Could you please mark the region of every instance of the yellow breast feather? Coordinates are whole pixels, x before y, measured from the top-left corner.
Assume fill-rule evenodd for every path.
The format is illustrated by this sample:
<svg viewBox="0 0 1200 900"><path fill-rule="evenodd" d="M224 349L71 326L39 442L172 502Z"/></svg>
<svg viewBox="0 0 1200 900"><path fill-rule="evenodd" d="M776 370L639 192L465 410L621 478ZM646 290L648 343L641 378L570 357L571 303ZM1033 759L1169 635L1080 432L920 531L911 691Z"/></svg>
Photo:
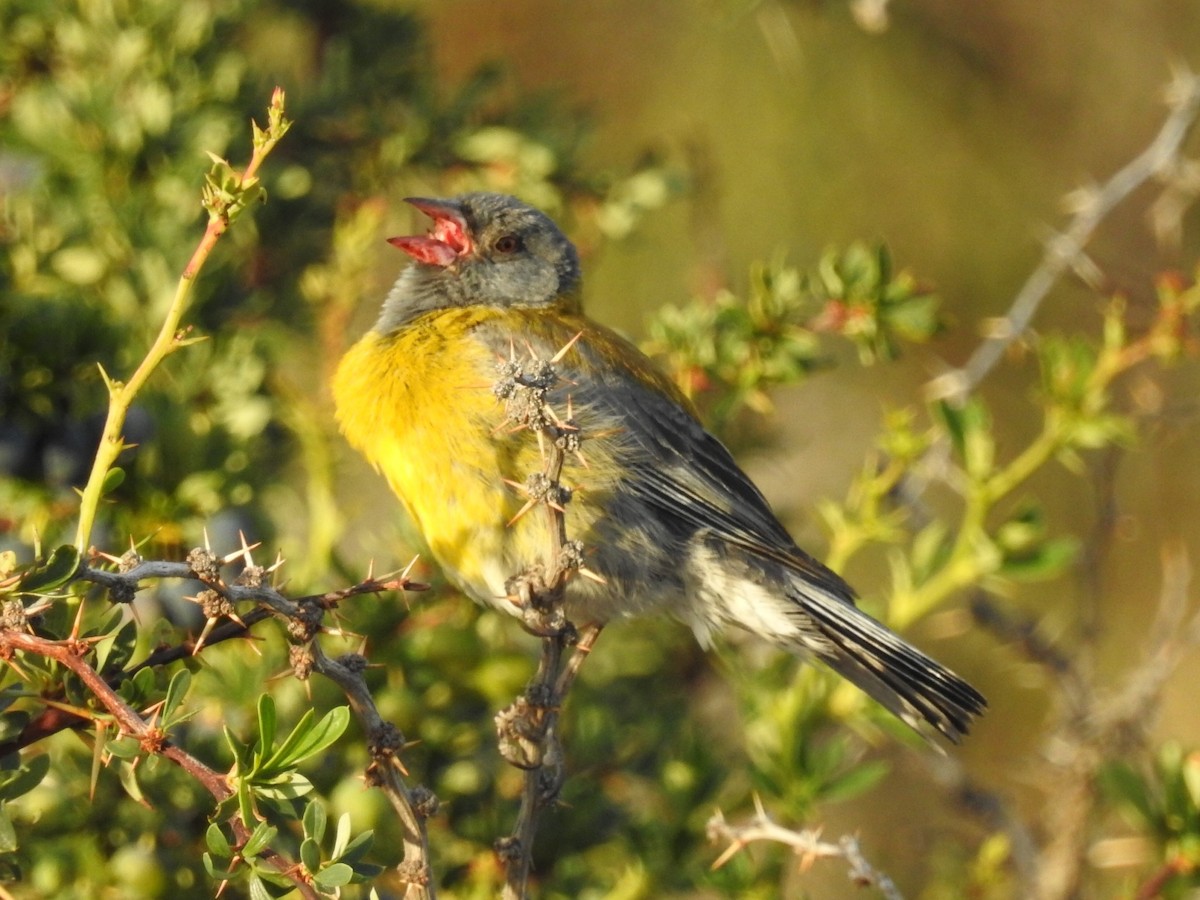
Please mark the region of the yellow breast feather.
<svg viewBox="0 0 1200 900"><path fill-rule="evenodd" d="M371 331L345 355L332 382L338 421L346 437L386 479L427 541L434 559L457 584L481 602L499 603L504 581L541 556L549 545L546 519L541 515L527 515L509 525L526 501L517 486L543 467L535 435L511 432L492 387L498 378L497 364L511 356L527 360L532 349L545 359L576 335L575 323L595 332L599 353L615 336L584 320L561 321L547 328L528 310L475 307L441 310L421 317L388 335ZM573 472L585 488L568 509L568 526L572 535L589 532L612 467L610 442L600 442L589 455L589 470ZM520 333L537 345L509 343L502 336ZM604 423L587 423L598 431Z"/></svg>

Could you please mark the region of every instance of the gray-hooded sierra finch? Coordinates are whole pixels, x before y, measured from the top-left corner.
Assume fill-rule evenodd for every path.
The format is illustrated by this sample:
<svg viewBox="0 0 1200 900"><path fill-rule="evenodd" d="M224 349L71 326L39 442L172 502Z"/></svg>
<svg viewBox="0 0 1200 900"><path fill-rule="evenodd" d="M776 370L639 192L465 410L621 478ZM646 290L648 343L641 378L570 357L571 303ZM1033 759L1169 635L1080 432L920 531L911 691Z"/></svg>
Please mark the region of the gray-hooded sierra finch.
<svg viewBox="0 0 1200 900"><path fill-rule="evenodd" d="M488 387L497 380L497 362L528 351L545 360L571 344L554 365L560 379L546 398L551 407L572 408L586 445L586 467L569 459L562 478L583 486L564 507L567 534L587 546L586 566L599 578L573 577L565 587L564 610L577 627L646 612L666 611L690 625L701 645L725 625L739 626L793 652L818 659L845 677L919 732L924 722L956 741L987 703L972 686L855 607L853 590L840 577L800 549L723 445L700 424L688 401L637 347L582 314L577 250L546 215L510 196L477 192L449 200L413 199L407 201L434 221L430 234L390 240L414 260L389 292L375 326L342 359L333 384L338 419L347 439L387 478L448 578L475 600L520 615L519 600L510 594L510 579L545 556L551 526L543 515L516 516L527 499L511 487L541 468L538 443L505 433L499 402Z"/></svg>

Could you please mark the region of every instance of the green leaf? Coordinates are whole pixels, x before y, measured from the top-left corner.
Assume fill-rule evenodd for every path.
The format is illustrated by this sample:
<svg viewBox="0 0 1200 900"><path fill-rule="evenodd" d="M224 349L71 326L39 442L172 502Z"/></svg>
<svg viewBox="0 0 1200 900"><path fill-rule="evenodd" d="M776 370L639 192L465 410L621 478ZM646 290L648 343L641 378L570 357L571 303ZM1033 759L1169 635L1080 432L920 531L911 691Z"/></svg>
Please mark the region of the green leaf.
<svg viewBox="0 0 1200 900"><path fill-rule="evenodd" d="M190 687L191 673L186 669L180 668L172 677L168 685L162 707L161 718L164 728L173 722L175 713L182 703Z"/></svg>
<svg viewBox="0 0 1200 900"><path fill-rule="evenodd" d="M106 635L95 646L95 668L101 672L117 670L123 667L131 658L138 639L137 623L131 619L120 626L118 621L124 617L125 611L121 608L116 608L104 627L96 631L95 635Z"/></svg>
<svg viewBox="0 0 1200 900"><path fill-rule="evenodd" d="M961 460L965 454L965 439L966 427L963 407L943 400L933 403L931 411L936 419L940 422L950 441L955 456Z"/></svg>
<svg viewBox="0 0 1200 900"><path fill-rule="evenodd" d="M1200 755L1194 752L1187 755L1182 763L1182 776L1189 794L1191 807L1195 810L1200 809Z"/></svg>
<svg viewBox="0 0 1200 900"><path fill-rule="evenodd" d="M1146 781L1126 763L1114 762L1101 771L1099 781L1102 787L1108 795L1122 805L1137 818L1137 827L1154 829L1159 819L1157 804Z"/></svg>
<svg viewBox="0 0 1200 900"><path fill-rule="evenodd" d="M330 891L350 883L354 876L354 870L348 865L339 862L329 865L314 876L314 884L319 890Z"/></svg>
<svg viewBox="0 0 1200 900"><path fill-rule="evenodd" d="M977 481L982 482L993 471L995 450L994 438L982 414L977 421L974 417L971 422L972 426L965 434L964 453L963 459L965 471ZM982 412L983 407L976 407Z"/></svg>
<svg viewBox="0 0 1200 900"><path fill-rule="evenodd" d="M122 468L113 466L106 474L102 484L101 491L102 496L106 495L121 485L125 479L125 473Z"/></svg>
<svg viewBox="0 0 1200 900"><path fill-rule="evenodd" d="M81 558L79 550L72 545L63 545L54 550L45 564L36 567L28 571L22 576L19 589L23 592L34 593L43 593L51 591L70 581L79 569Z"/></svg>
<svg viewBox="0 0 1200 900"><path fill-rule="evenodd" d="M272 895L259 875L255 874L249 878L249 895L252 900L274 900Z"/></svg>
<svg viewBox="0 0 1200 900"><path fill-rule="evenodd" d="M281 771L290 767L292 761L290 756L296 746L302 743L307 736L309 729L312 728L316 713L311 707L302 716L280 746L273 751L269 746L258 746L259 754L256 761L255 774L266 778L273 777ZM264 706L260 701L260 718Z"/></svg>
<svg viewBox="0 0 1200 900"><path fill-rule="evenodd" d="M212 879L223 882L232 880L241 877L244 870L239 868L233 871L227 871L228 862L223 860L221 866L218 866L210 854L206 851L202 856L204 866L208 874Z"/></svg>
<svg viewBox="0 0 1200 900"><path fill-rule="evenodd" d="M995 532L995 542L1004 552L1017 554L1030 549L1034 549L1046 533L1046 524L1044 511L1037 503L1025 501Z"/></svg>
<svg viewBox="0 0 1200 900"><path fill-rule="evenodd" d="M119 690L120 695L130 706L139 707L146 705L156 690L156 678L155 673L150 667L137 670L132 679L125 679L122 683Z"/></svg>
<svg viewBox="0 0 1200 900"><path fill-rule="evenodd" d="M241 849L241 854L249 859L257 856L268 847L278 834L278 829L265 822L260 822Z"/></svg>
<svg viewBox="0 0 1200 900"><path fill-rule="evenodd" d="M131 799L143 805L148 805L143 793L137 780L136 769L131 763L123 762L118 767L119 780Z"/></svg>
<svg viewBox="0 0 1200 900"><path fill-rule="evenodd" d="M862 793L877 784L889 771L889 765L882 761L860 763L843 773L827 780L821 791L821 802L845 800Z"/></svg>
<svg viewBox="0 0 1200 900"><path fill-rule="evenodd" d="M355 883L370 882L377 878L384 872L386 867L378 864L358 861L350 864L355 872Z"/></svg>
<svg viewBox="0 0 1200 900"><path fill-rule="evenodd" d="M1013 579L1025 581L1036 581L1057 577L1073 562L1078 555L1080 543L1076 537L1068 535L1058 538L1045 540L1031 551L1019 554L1006 554L999 569L999 574Z"/></svg>
<svg viewBox="0 0 1200 900"><path fill-rule="evenodd" d="M0 715L0 742L8 742L19 736L30 720L30 713L23 711L15 711Z"/></svg>
<svg viewBox="0 0 1200 900"><path fill-rule="evenodd" d="M331 856L335 859L342 857L348 847L351 833L351 822L348 813L343 813L338 820L335 840Z"/></svg>
<svg viewBox="0 0 1200 900"><path fill-rule="evenodd" d="M0 712L6 709L16 701L24 696L24 689L18 684L14 684L0 691ZM5 740L1 737L0 740Z"/></svg>
<svg viewBox="0 0 1200 900"><path fill-rule="evenodd" d="M343 733L349 722L350 713L347 706L339 706L329 711L320 721L312 723L313 710L308 710L292 732L280 747L262 767L263 771L274 771L292 766L332 745Z"/></svg>
<svg viewBox="0 0 1200 900"><path fill-rule="evenodd" d="M131 658L136 647L138 638L138 623L131 617L117 632L113 648L106 665L111 670L116 670L125 666ZM115 610L118 616L125 615L122 609Z"/></svg>
<svg viewBox="0 0 1200 900"><path fill-rule="evenodd" d="M210 816L210 820L216 822L226 821L237 815L239 808L237 791L235 791L217 803Z"/></svg>
<svg viewBox="0 0 1200 900"><path fill-rule="evenodd" d="M305 838L301 844L299 853L301 862L309 873L315 873L319 871L321 862L321 855L319 845L317 841L311 838Z"/></svg>
<svg viewBox="0 0 1200 900"><path fill-rule="evenodd" d="M226 724L223 729L226 741L235 760L236 775L244 779L251 770L252 749L241 742Z"/></svg>
<svg viewBox="0 0 1200 900"><path fill-rule="evenodd" d="M888 315L888 324L901 337L908 341L917 342L928 340L938 332L940 323L937 315L941 300L937 295L930 294L908 299L891 310Z"/></svg>
<svg viewBox="0 0 1200 900"><path fill-rule="evenodd" d="M932 412L935 418L940 421L950 441L955 455L960 461L965 471L976 480L981 480L989 474L993 466L994 446L988 415L985 406L976 398L970 398L961 406L945 401L933 403Z"/></svg>
<svg viewBox="0 0 1200 900"><path fill-rule="evenodd" d="M107 741L105 748L111 755L121 759L131 760L138 757L142 752L141 744L137 739L131 736L125 736Z"/></svg>
<svg viewBox="0 0 1200 900"><path fill-rule="evenodd" d="M0 787L0 800L12 800L22 796L37 787L46 776L50 768L51 758L49 754L43 753L29 757L12 775L7 776Z"/></svg>
<svg viewBox="0 0 1200 900"><path fill-rule="evenodd" d="M356 867L360 860L373 847L373 830L367 830L354 837L346 846L342 853L337 854L334 858L352 865Z"/></svg>
<svg viewBox="0 0 1200 900"><path fill-rule="evenodd" d="M244 779L238 781L236 793L239 813L244 823L248 825L257 820L249 783Z"/></svg>
<svg viewBox="0 0 1200 900"><path fill-rule="evenodd" d="M287 772L269 781L252 780L255 795L262 798L268 798L274 800L294 800L309 793L314 789L312 784L306 777L294 772Z"/></svg>
<svg viewBox="0 0 1200 900"><path fill-rule="evenodd" d="M934 519L917 533L913 540L910 554L912 577L917 583L923 583L944 564L951 551L951 544L945 524L941 520Z"/></svg>
<svg viewBox="0 0 1200 900"><path fill-rule="evenodd" d="M327 822L327 813L322 803L315 801L308 804L303 814L303 831L306 836L318 842L323 841Z"/></svg>
<svg viewBox="0 0 1200 900"><path fill-rule="evenodd" d="M15 571L17 567L17 556L14 550L5 550L0 552L0 580L5 579Z"/></svg>
<svg viewBox="0 0 1200 900"><path fill-rule="evenodd" d="M1113 443L1130 443L1135 430L1127 417L1116 414L1096 414L1080 418L1074 422L1070 431L1070 438L1074 445L1086 449L1099 449Z"/></svg>
<svg viewBox="0 0 1200 900"><path fill-rule="evenodd" d="M288 876L264 865L254 862L251 863L255 876L259 878L270 895L274 897L282 897L295 891L295 885Z"/></svg>
<svg viewBox="0 0 1200 900"><path fill-rule="evenodd" d="M103 672L109 656L116 642L116 634L110 634L93 645L93 651L95 658L95 669L99 672Z"/></svg>
<svg viewBox="0 0 1200 900"><path fill-rule="evenodd" d="M256 769L261 767L262 763L270 757L276 734L277 722L276 706L271 695L265 693L260 695L257 708L259 737L255 755Z"/></svg>
<svg viewBox="0 0 1200 900"><path fill-rule="evenodd" d="M5 805L0 804L0 853L11 853L16 851L19 846L16 831Z"/></svg>
<svg viewBox="0 0 1200 900"><path fill-rule="evenodd" d="M210 824L205 834L206 845L212 856L222 861L233 859L233 850L225 835L223 830L219 824L214 822Z"/></svg>

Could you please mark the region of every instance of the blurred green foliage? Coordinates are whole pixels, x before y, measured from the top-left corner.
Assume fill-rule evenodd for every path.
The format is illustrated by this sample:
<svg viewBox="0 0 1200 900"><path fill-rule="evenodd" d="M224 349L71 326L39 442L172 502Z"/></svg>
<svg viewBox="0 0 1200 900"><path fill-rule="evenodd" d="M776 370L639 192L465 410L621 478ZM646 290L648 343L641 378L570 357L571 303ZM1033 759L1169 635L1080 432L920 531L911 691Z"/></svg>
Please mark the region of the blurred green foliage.
<svg viewBox="0 0 1200 900"><path fill-rule="evenodd" d="M104 396L96 365L118 378L130 371L158 326L197 235L199 177L208 154L225 157L278 78L303 72L289 107L298 127L263 177L271 203L224 242L196 291L188 325L207 340L169 364L170 392L157 383L131 414L126 439L134 444L108 535L155 533L164 547L195 539L219 517L231 539L242 526L269 535L272 522L259 503L305 422L281 409L280 392L311 393L313 371L294 363L296 343L311 335L334 286L345 303L360 301L363 281L314 289L308 264L324 258L333 224L386 185L391 197L434 179L451 191L487 186L521 191L560 211L571 201L588 208L596 221L630 208L628 178L584 177L575 160L583 133L572 116L550 116L536 104L498 109L499 76L487 71L454 91L430 84L418 19L411 13L338 2L286 15L251 2L17 3L0 9L0 74L6 105L0 123L3 257L0 261L0 404L7 424L0 438L0 463L17 478L4 480L2 501L28 543L35 531L52 543L71 516L70 488L81 482L102 420ZM669 194L667 172L647 165L635 178L660 183L659 204Z"/></svg>
<svg viewBox="0 0 1200 900"><path fill-rule="evenodd" d="M828 364L819 340L824 332L850 338L864 364L897 357L901 341L924 342L938 331L937 297L906 272L895 274L887 246L854 244L845 250L829 249L811 271L804 272L779 260L753 266L747 296L742 298L725 289L709 303L662 307L650 321L644 348L674 374L683 393L702 403L708 423L723 430L743 407L764 414L772 409L768 392L774 387L798 382L823 363Z"/></svg>
<svg viewBox="0 0 1200 900"><path fill-rule="evenodd" d="M1148 765L1133 765L1123 760L1114 760L1101 774L1101 785L1136 833L1144 836L1154 844L1148 856L1161 861L1156 897L1175 898L1191 896L1200 881L1200 752L1186 749L1173 740L1162 745Z"/></svg>
<svg viewBox="0 0 1200 900"><path fill-rule="evenodd" d="M53 661L22 654L0 681L0 742L10 742L47 709L80 712L90 723L0 757L0 875L14 897L208 897L227 876L266 894L283 890L263 855L274 849L298 860L324 892L365 897L364 879L396 892L397 826L390 808L359 779L368 754L329 682L283 679L290 643L280 628L256 627L255 640L208 647L199 659L135 670L138 661L203 624L181 597L199 586L167 584L141 592L133 619L70 582L80 557L56 546L68 539L106 402L97 364L117 379L133 370L156 330L204 222L199 200L208 154L243 159L248 124L276 82L287 82L294 128L262 174L268 200L227 235L199 282L186 324L201 341L173 356L130 414L120 476L108 483L95 544L116 553L132 538L146 555L178 558L206 532L218 553L236 549L239 529L295 558L282 569L289 591L324 590L366 564L339 556L339 477L321 382L349 338L351 311L375 293L387 208L407 193L492 189L516 192L568 221L586 249L625 237L688 185L686 176L652 155L627 172L595 172L584 163L588 125L576 111L543 97L513 97L496 69L451 86L434 81L421 18L402 7L343 1L283 8L253 1L14 0L0 8L0 593L6 625L61 639L77 626L95 669L189 752L229 778L235 796L221 808L194 779L114 726L82 683ZM787 853L740 854L715 872L703 833L713 809L744 810L757 791L780 821L809 822L831 804L873 789L889 772L879 739L912 740L891 718L821 671L735 644L722 646L716 673L693 641L670 623L639 621L610 627L563 713L570 772L560 806L547 812L533 862L543 897L775 896L795 873ZM1200 291L1185 283L1163 285L1156 325L1146 335L1125 335L1123 308L1111 308L1098 342L1073 336L1039 342L1043 431L1024 448L997 447L986 402L913 404L888 412L874 452L842 501L821 504L832 566L881 547L890 562L889 604L872 611L900 628L922 621L971 588L1006 593L1018 579L1054 577L1073 560L1078 541L1051 522L1026 481L1056 459L1076 468L1087 451L1132 438L1132 422L1111 407L1111 383L1145 358L1168 362L1189 350L1176 325L1195 316ZM532 671L530 641L507 620L439 590L408 602L400 596L354 598L341 608L348 649L367 634L368 680L384 714L412 742L403 761L443 802L430 824L435 877L447 897L493 897L499 878L491 843L511 827L521 775L498 760L489 719L523 689ZM743 289L665 308L650 322L648 344L719 428L770 410L770 389L796 383L837 357L837 341L865 362L883 362L940 331L937 295L894 265L883 245L850 244L802 268L779 259L754 265ZM1115 759L1106 782L1161 860L1195 859L1191 755L1168 748L1149 772ZM998 830L940 838L929 853L927 896L1004 896L1014 883L1009 835ZM921 464L940 447L953 491L932 510L908 496ZM239 849L224 817L234 809L257 826Z"/></svg>

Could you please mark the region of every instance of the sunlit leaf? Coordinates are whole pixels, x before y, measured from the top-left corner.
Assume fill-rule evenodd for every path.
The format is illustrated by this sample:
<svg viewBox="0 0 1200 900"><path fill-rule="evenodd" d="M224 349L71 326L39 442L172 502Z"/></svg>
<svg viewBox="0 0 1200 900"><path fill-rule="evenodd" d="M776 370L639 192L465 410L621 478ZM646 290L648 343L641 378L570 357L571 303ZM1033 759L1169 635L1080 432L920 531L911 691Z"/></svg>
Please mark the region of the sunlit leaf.
<svg viewBox="0 0 1200 900"><path fill-rule="evenodd" d="M278 829L262 821L257 825L241 850L242 855L248 858L256 857L269 846L278 834Z"/></svg>
<svg viewBox="0 0 1200 900"><path fill-rule="evenodd" d="M58 588L70 580L78 570L81 559L78 549L71 545L64 545L55 549L45 563L24 573L20 582L20 591L32 593L46 593Z"/></svg>
<svg viewBox="0 0 1200 900"><path fill-rule="evenodd" d="M214 858L223 862L232 858L233 851L219 823L213 822L209 826L205 833L206 846Z"/></svg>
<svg viewBox="0 0 1200 900"><path fill-rule="evenodd" d="M314 883L319 889L327 891L349 884L355 875L354 871L349 865L340 862L331 864L323 869L314 876Z"/></svg>
<svg viewBox="0 0 1200 900"><path fill-rule="evenodd" d="M306 836L318 842L322 841L325 833L327 818L327 813L323 803L315 801L306 805L303 817L303 831Z"/></svg>

